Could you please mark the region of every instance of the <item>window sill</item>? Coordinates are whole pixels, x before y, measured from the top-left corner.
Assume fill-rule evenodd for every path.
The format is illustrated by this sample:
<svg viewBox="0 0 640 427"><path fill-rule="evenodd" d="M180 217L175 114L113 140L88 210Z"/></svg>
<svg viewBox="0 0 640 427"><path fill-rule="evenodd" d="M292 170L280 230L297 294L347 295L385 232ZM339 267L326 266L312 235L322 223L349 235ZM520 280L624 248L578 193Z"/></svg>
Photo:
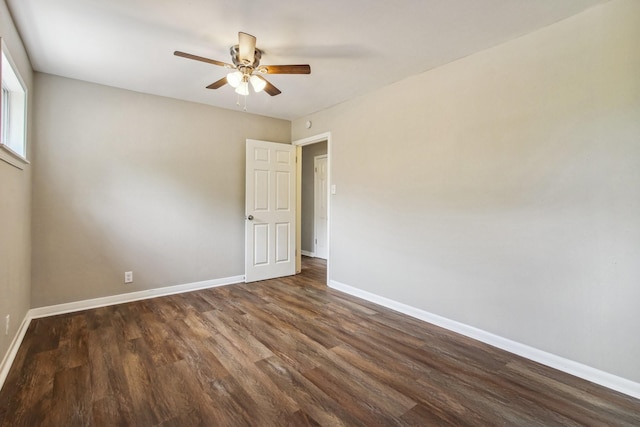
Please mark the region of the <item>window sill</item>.
<svg viewBox="0 0 640 427"><path fill-rule="evenodd" d="M25 168L25 165L29 165L30 163L25 157L17 153L5 145L0 143L0 160L22 170Z"/></svg>

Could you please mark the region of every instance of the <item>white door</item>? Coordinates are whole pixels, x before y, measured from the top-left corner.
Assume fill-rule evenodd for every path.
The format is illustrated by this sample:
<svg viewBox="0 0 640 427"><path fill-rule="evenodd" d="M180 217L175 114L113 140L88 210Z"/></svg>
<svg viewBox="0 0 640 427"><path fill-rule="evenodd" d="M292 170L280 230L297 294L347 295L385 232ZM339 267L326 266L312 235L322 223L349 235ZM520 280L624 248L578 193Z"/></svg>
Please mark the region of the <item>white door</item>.
<svg viewBox="0 0 640 427"><path fill-rule="evenodd" d="M327 241L328 219L328 210L327 206L328 200L328 192L327 155L317 156L314 159L314 221L315 247L314 252L316 257L327 259L328 253Z"/></svg>
<svg viewBox="0 0 640 427"><path fill-rule="evenodd" d="M291 145L247 139L246 144L246 176L245 227L245 282L250 282L295 274L295 147Z"/></svg>

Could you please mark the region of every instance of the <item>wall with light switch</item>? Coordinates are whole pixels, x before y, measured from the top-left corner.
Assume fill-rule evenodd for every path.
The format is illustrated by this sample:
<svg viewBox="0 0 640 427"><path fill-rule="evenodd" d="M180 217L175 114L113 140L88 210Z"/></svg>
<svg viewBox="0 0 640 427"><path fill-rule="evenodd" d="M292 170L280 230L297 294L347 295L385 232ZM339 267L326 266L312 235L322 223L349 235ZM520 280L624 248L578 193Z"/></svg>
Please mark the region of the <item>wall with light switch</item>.
<svg viewBox="0 0 640 427"><path fill-rule="evenodd" d="M331 182L339 186L338 194L331 196L330 280L334 283L347 285L633 381L640 382L640 342L638 336L640 289L640 101L640 1L615 0L513 41L465 58L293 122L292 135L294 140L329 131L332 135ZM313 120L313 129L306 130L305 121Z"/></svg>

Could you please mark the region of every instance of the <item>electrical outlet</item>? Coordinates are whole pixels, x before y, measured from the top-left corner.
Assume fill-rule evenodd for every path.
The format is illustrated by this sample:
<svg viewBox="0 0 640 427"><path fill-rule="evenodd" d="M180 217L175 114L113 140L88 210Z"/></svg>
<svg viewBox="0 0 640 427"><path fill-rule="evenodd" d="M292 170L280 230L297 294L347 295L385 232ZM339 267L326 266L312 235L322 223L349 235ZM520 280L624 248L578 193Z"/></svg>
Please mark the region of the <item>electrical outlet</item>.
<svg viewBox="0 0 640 427"><path fill-rule="evenodd" d="M5 335L7 335L9 334L10 322L10 315L8 314L5 319Z"/></svg>
<svg viewBox="0 0 640 427"><path fill-rule="evenodd" d="M133 272L129 271L127 272L125 272L124 282L125 284L132 283L133 281Z"/></svg>

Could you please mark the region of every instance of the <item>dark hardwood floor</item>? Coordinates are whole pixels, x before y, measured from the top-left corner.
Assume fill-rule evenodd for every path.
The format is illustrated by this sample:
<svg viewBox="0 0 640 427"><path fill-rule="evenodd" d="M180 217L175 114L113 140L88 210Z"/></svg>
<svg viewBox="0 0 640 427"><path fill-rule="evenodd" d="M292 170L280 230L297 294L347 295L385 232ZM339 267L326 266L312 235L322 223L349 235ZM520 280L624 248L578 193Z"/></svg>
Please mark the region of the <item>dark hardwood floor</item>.
<svg viewBox="0 0 640 427"><path fill-rule="evenodd" d="M640 425L640 401L325 287L324 261L306 258L302 274L288 278L228 286L33 320L0 395L0 426L310 426L323 425L378 426L497 425L522 426L636 426Z"/></svg>

